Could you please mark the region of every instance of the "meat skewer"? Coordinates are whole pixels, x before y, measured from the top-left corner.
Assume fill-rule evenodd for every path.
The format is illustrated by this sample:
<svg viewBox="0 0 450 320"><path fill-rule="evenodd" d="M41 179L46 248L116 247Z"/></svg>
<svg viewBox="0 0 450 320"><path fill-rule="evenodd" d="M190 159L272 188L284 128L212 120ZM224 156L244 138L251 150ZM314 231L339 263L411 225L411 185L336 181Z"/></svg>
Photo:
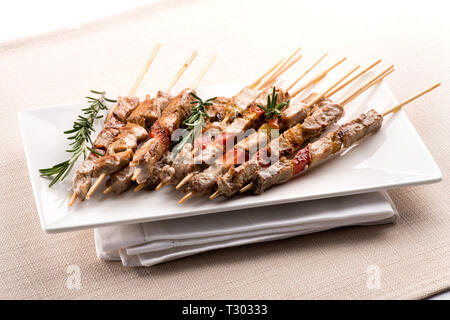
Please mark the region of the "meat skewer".
<svg viewBox="0 0 450 320"><path fill-rule="evenodd" d="M296 126L282 134L278 141L274 141L266 148L261 150L249 161L236 168L231 167L226 174L218 178L218 188L216 192L210 196L211 200L222 194L229 197L239 191L247 182L251 181L258 171L268 166L274 160L291 155L306 141L319 136L326 130L336 123L344 114L344 106L358 95L372 86L378 81L388 75L392 67L390 67L363 86L363 90L358 89L355 94L350 95L351 99L344 99L345 103L335 104L329 102L326 106L316 111L303 122L296 125Z"/></svg>
<svg viewBox="0 0 450 320"><path fill-rule="evenodd" d="M139 184L135 189L136 192L148 186L153 187L160 181L156 188L158 190L167 184L180 182L176 177L182 177L186 174L185 170L190 170L188 167L183 165L186 161L183 159L186 157L192 158L194 155L194 149L191 143L186 143L182 150L176 153L167 151L167 153L155 166L154 176L143 183ZM220 98L226 102L229 113L223 120L219 120L205 127L204 131L213 128L222 131L236 115L241 115L252 103L259 96L267 97L266 89L262 89L263 84L256 89L244 88L236 95L230 99L224 98ZM261 77L256 80L251 86L260 82L267 76L269 82L274 81L279 76L285 72L303 57L300 55L294 59L295 54L301 49L299 48L287 58L279 62ZM199 136L195 141L204 141L203 136ZM272 76L269 72L273 71ZM216 99L213 104L218 100ZM275 67L281 65L277 68Z"/></svg>
<svg viewBox="0 0 450 320"><path fill-rule="evenodd" d="M132 172L129 166L127 166L118 172L111 175L109 180L106 183L107 187L102 194L107 194L113 190L117 195L129 189L132 183L131 176ZM218 97L212 103L211 110L208 110L208 105L206 108L206 113L210 116L209 120L213 118L224 119L226 113L237 113L241 111L237 110L240 104L239 102L235 108L230 108L228 101L231 99ZM274 70L278 70L277 67L285 60L283 59L277 63L273 66L253 83L250 87L254 87L263 79L267 76L271 74ZM242 96L243 95L242 99L236 99L241 103L245 101L247 95L251 92L247 91L241 91ZM145 183L137 186L134 191L138 191L146 186ZM223 112L217 112L216 107L220 110Z"/></svg>
<svg viewBox="0 0 450 320"><path fill-rule="evenodd" d="M266 169L260 170L254 180L253 184L254 194L260 194L273 185L284 183L317 165L332 158L335 155L359 142L364 138L377 132L382 126L383 119L388 115L398 111L407 104L440 86L440 82L422 92L386 111L380 114L373 109L361 114L360 116L341 126L336 130L329 133L320 139L308 145L296 153L292 160L283 159ZM250 189L247 187L241 190L244 192Z"/></svg>
<svg viewBox="0 0 450 320"><path fill-rule="evenodd" d="M117 104L108 114L105 120L105 129L101 131L94 143L94 146L99 153L103 154L106 151L101 147L106 147L102 142L104 137L108 140L112 140L114 134L118 134L118 129L122 126L123 120L123 116L126 114L127 110L131 110L137 106L138 100L134 97L132 97L139 86L148 70L155 58L161 46L158 42L150 55L143 69L131 89L128 97L121 98L119 97ZM84 198L86 194L86 191L92 180L90 176L92 165L91 166L93 160L99 157L97 154L91 152L87 159L82 164L75 175L73 185L75 185L74 191L69 201L69 206L72 206L78 197ZM80 189L79 185L83 186Z"/></svg>
<svg viewBox="0 0 450 320"><path fill-rule="evenodd" d="M92 176L98 178L86 194L86 199L89 199L99 186L106 176L126 165L130 161L138 144L149 137L145 128L145 123L153 123L159 112L167 106L172 98L169 90L165 93L159 92L151 101L148 94L145 100L127 114L129 115L126 119L129 123L120 129L119 133L110 144L107 148L107 154L95 160L92 170ZM195 50L187 61L182 67L175 77L174 81L169 85L170 90L199 53Z"/></svg>
<svg viewBox="0 0 450 320"><path fill-rule="evenodd" d="M128 169L123 171L120 169L124 168L129 169L128 165L132 160L135 154L134 152L137 149L138 145L134 144L131 149L133 152L127 157L123 163L118 162L116 161L110 164L112 165L108 167L108 163L104 162L98 164L99 169L103 171L97 180L95 185L91 188L88 194L89 198L93 194L101 182L107 175L111 175L117 172L121 173L116 178L122 179L122 183L127 183L131 184L131 173ZM189 65L191 61L189 60L180 70L175 77L174 82L173 80L169 86L168 92L173 87L177 81L181 76ZM168 100L164 109L162 112L164 113L166 109L171 107L173 110L173 101L180 97L178 96ZM199 76L196 80L197 83L204 75L205 70L202 70ZM108 193L112 189L110 184L104 193ZM157 124L157 120L149 127L153 128ZM209 65L214 61L215 57L214 55L212 60L211 58ZM150 135L153 133L150 129ZM127 174L123 175L124 171ZM112 157L116 157L113 154Z"/></svg>
<svg viewBox="0 0 450 320"><path fill-rule="evenodd" d="M205 193L209 191L215 186L217 182L217 178L228 170L233 164L229 164L219 159L211 166L201 173L198 174L191 179L187 188L188 193L178 202L181 204L185 201L191 197L196 194L201 194ZM315 104L321 99L329 92L333 89L349 76L349 75L356 70L354 69L343 77L342 77L310 102L306 106L306 108L309 108Z"/></svg>
<svg viewBox="0 0 450 320"><path fill-rule="evenodd" d="M322 79L333 69L346 60L346 58L343 58L330 67L326 69L319 73L315 76L303 86L299 89L295 91L291 97L295 97L297 95L303 90ZM222 146L217 143L209 145L208 146L210 150L209 151L207 147L201 154L206 154L209 159L203 162L209 163L213 162L210 160L219 157L219 153L223 150ZM194 177L195 173L191 172L184 179L180 181L176 187L177 190L180 189ZM221 168L221 166L217 167L213 169L210 169L207 173L210 177L218 175ZM238 128L237 132L233 132L234 127L231 130L231 136L226 138L235 138L239 132L243 131L247 128ZM259 113L260 118L264 114ZM214 175L213 173L212 176L210 171L214 171ZM201 179L200 175L197 179ZM210 183L214 183L214 182L210 180ZM303 74L300 78L301 78L305 75ZM322 60L322 58L318 61ZM317 65L317 63L314 64Z"/></svg>
<svg viewBox="0 0 450 320"><path fill-rule="evenodd" d="M244 102L253 95L252 90L248 88L244 88L240 93L241 97L234 99L235 105L230 104L231 99L222 97L214 98L216 99L211 102L212 106L206 105L205 110L209 117L204 121L208 122L214 118L216 118L218 122L215 123L227 123L227 118L231 118L235 114L239 114L248 103ZM131 176L130 167L128 166L118 172L113 174L107 182L108 187L105 189L104 194L114 191L117 195L129 189L132 183ZM148 186L154 187L158 182L159 177L158 170L161 171L161 169L169 157L168 156L169 151L166 151L166 155L155 164L153 174L149 177L145 183L142 183L135 188L135 192ZM287 66L283 68L284 64L277 68L284 60L282 60L275 65L255 82L252 86L256 83L259 82L271 73L271 72L281 70L280 74L284 72L300 58L297 58ZM217 112L216 108L223 111L217 118L217 114L211 114L211 112ZM215 124L210 122L209 126L213 126Z"/></svg>

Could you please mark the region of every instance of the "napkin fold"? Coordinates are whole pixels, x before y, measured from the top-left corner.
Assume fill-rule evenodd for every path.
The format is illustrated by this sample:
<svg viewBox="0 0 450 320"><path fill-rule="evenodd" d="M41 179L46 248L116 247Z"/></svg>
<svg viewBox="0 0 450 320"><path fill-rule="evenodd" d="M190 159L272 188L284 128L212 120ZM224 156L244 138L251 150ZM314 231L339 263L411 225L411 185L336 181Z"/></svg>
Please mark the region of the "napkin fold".
<svg viewBox="0 0 450 320"><path fill-rule="evenodd" d="M391 200L386 192L374 192L362 194L263 207L159 221L144 223L99 228L95 229L95 241L97 254L100 259L122 261L124 266L149 266L195 254L211 250L260 242L276 240L345 226L382 224L394 222L398 214Z"/></svg>

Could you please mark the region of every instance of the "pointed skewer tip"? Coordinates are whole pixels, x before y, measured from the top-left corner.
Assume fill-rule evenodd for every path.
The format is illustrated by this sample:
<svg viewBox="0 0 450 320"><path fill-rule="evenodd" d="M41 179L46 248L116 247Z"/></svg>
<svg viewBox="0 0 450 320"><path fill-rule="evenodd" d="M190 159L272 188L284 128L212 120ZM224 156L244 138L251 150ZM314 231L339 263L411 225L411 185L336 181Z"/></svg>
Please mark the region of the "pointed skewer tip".
<svg viewBox="0 0 450 320"><path fill-rule="evenodd" d="M188 193L180 199L178 203L181 204L182 204L189 199L195 195L195 193L194 192L190 192Z"/></svg>
<svg viewBox="0 0 450 320"><path fill-rule="evenodd" d="M164 187L165 185L162 181L156 186L155 190L157 190L157 191Z"/></svg>
<svg viewBox="0 0 450 320"><path fill-rule="evenodd" d="M213 200L221 195L221 194L220 190L216 190L213 194L210 195L209 199L212 200Z"/></svg>
<svg viewBox="0 0 450 320"><path fill-rule="evenodd" d="M69 208L70 207L74 204L77 198L77 195L74 191L68 204Z"/></svg>
<svg viewBox="0 0 450 320"><path fill-rule="evenodd" d="M133 191L135 192L139 192L140 190L144 189L146 185L145 184L144 182L143 184L139 184L136 188L135 187Z"/></svg>

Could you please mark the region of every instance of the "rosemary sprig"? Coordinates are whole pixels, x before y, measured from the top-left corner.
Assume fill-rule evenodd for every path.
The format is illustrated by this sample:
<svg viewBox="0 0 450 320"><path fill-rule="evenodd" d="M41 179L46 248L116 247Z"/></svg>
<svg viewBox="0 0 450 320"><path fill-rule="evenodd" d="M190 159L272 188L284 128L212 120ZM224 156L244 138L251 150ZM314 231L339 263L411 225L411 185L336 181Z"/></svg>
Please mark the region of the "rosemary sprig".
<svg viewBox="0 0 450 320"><path fill-rule="evenodd" d="M192 92L189 92L191 96L197 100L190 102L196 105L192 107L189 117L182 122L184 126L188 131L180 139L177 144L173 147L172 151L172 155L176 156L187 143L191 143L201 134L203 129L205 125L205 117L209 119L209 117L206 111L206 107L212 105L212 101L218 97L211 98L204 101L202 99Z"/></svg>
<svg viewBox="0 0 450 320"><path fill-rule="evenodd" d="M73 125L73 128L64 132L64 134L71 135L67 139L73 141L68 145L72 146L65 152L72 153L71 158L52 167L39 170L41 177L54 177L48 186L51 187L56 183L64 180L71 170L80 156L83 155L83 159L86 159L87 153L90 151L101 156L94 148L91 138L91 134L95 131L94 126L94 121L103 117L99 112L108 109L107 102L113 103L118 101L105 97L105 92L90 90L91 93L98 95L97 97L86 96L89 106L82 109L83 114L78 116Z"/></svg>
<svg viewBox="0 0 450 320"><path fill-rule="evenodd" d="M275 119L281 117L281 109L286 106L289 102L289 100L286 101L278 104L277 105L278 95L276 92L276 88L274 86L272 94L267 96L267 103L266 107L265 107L261 105L257 104L257 108L258 107L265 111L265 114L266 120Z"/></svg>

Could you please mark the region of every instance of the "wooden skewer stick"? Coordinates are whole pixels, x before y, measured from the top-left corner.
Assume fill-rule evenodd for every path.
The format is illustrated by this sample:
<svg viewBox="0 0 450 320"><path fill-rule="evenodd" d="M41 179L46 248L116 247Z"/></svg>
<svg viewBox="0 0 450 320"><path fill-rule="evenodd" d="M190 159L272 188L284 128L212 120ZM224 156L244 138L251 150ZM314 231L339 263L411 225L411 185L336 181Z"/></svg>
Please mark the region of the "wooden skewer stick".
<svg viewBox="0 0 450 320"><path fill-rule="evenodd" d="M75 201L76 201L77 197L77 193L73 192L72 196L71 197L69 202L69 206L72 206Z"/></svg>
<svg viewBox="0 0 450 320"><path fill-rule="evenodd" d="M176 189L177 190L181 189L190 179L194 176L195 172L192 172L187 175L177 184Z"/></svg>
<svg viewBox="0 0 450 320"><path fill-rule="evenodd" d="M185 63L180 69L170 84L167 90L167 92L170 92L174 86L181 77L186 70L190 65L194 59L195 59L198 54L198 52L199 51L195 50Z"/></svg>
<svg viewBox="0 0 450 320"><path fill-rule="evenodd" d="M309 68L297 79L290 85L289 86L286 90L287 91L288 91L294 86L301 80L313 69L328 55L328 53L324 53L317 61L315 61L313 65Z"/></svg>
<svg viewBox="0 0 450 320"><path fill-rule="evenodd" d="M136 192L140 191L140 190L145 188L147 186L145 185L147 184L143 183L135 187L133 191Z"/></svg>
<svg viewBox="0 0 450 320"><path fill-rule="evenodd" d="M130 96L134 95L140 85L146 74L148 70L156 56L161 46L161 44L159 43L157 43L146 64L144 68L139 76L136 80L132 88L129 93Z"/></svg>
<svg viewBox="0 0 450 320"><path fill-rule="evenodd" d="M291 96L291 98L295 97L297 95L312 84L317 82L324 78L331 70L335 68L347 59L345 56L344 58L340 60L333 65L327 69L323 71L314 77L294 92Z"/></svg>
<svg viewBox="0 0 450 320"><path fill-rule="evenodd" d="M279 73L275 75L275 76L268 84L268 86L272 85L280 75L281 75L289 69L303 57L304 56L300 55L293 60L288 63L283 69L279 71Z"/></svg>
<svg viewBox="0 0 450 320"><path fill-rule="evenodd" d="M212 200L213 200L221 195L221 192L218 188L214 193L210 195L209 199Z"/></svg>
<svg viewBox="0 0 450 320"><path fill-rule="evenodd" d="M394 67L392 64L391 66L384 70L383 72L376 76L371 80L360 88L358 89L352 94L340 103L344 105L355 99L357 97L363 92L372 86L380 81L386 76L394 71Z"/></svg>
<svg viewBox="0 0 450 320"><path fill-rule="evenodd" d="M275 72L273 71L284 62L285 58L281 58L283 59L280 59L278 63L277 63L273 66L265 73L261 76L253 83L249 86L250 89L254 89L262 80L273 72Z"/></svg>
<svg viewBox="0 0 450 320"><path fill-rule="evenodd" d="M362 94L365 91L379 82L384 78L396 70L394 70L393 66L391 66L378 75L373 79L364 85L352 94L351 95L350 97L354 97L350 100L347 99L340 103L340 104L344 106L344 105L352 100L358 95ZM242 193L243 193L253 189L255 183L251 182L239 190L241 194ZM428 89L428 91L422 93L417 96L416 98L432 90L436 87L440 85L439 83L432 88ZM390 112L396 112L392 110L395 109L399 107L400 106L397 106L392 109L384 113L387 114ZM220 192L216 195L217 191L212 195L215 195L213 199L219 196L220 196ZM400 105L401 109L402 105ZM356 95L354 94L357 93Z"/></svg>
<svg viewBox="0 0 450 320"><path fill-rule="evenodd" d="M191 191L191 192L188 193L180 199L178 203L181 204L182 204L189 199L195 195L195 193Z"/></svg>
<svg viewBox="0 0 450 320"><path fill-rule="evenodd" d="M105 195L109 194L113 189L112 186L109 186L106 188L105 189L102 193Z"/></svg>
<svg viewBox="0 0 450 320"><path fill-rule="evenodd" d="M341 85L333 91L327 95L330 97L334 95L336 93L344 88L353 81L370 70L377 65L383 60L380 59L365 69L360 72L352 78L347 81Z"/></svg>
<svg viewBox="0 0 450 320"><path fill-rule="evenodd" d="M207 72L215 60L216 59L216 55L212 55L207 64L203 69L191 87L191 88L195 90L196 89L198 85L204 77Z"/></svg>
<svg viewBox="0 0 450 320"><path fill-rule="evenodd" d="M399 110L407 104L415 100L429 92L433 90L441 85L441 83L437 83L431 87L419 93L403 102L392 108L384 112L382 115L384 117L389 114L392 113L398 112Z"/></svg>
<svg viewBox="0 0 450 320"><path fill-rule="evenodd" d="M143 69L136 80L131 90L130 91L129 96L134 95L137 89L141 83L144 77L155 58L161 46L162 45L158 42L149 57ZM77 198L77 195L74 191L73 193L70 200L68 205L71 206L74 204ZM112 111L114 108L107 114L106 121L112 116Z"/></svg>
<svg viewBox="0 0 450 320"><path fill-rule="evenodd" d="M252 189L253 189L254 185L254 183L252 182L248 184L247 185L240 189L240 193L243 193Z"/></svg>
<svg viewBox="0 0 450 320"><path fill-rule="evenodd" d="M301 49L299 46L281 65L264 83L259 86L259 89L263 88L267 86L273 81L290 68L293 64L290 64L289 67L286 67L290 62L297 54ZM294 63L298 61L301 57L301 55L300 54L300 58L296 59Z"/></svg>

